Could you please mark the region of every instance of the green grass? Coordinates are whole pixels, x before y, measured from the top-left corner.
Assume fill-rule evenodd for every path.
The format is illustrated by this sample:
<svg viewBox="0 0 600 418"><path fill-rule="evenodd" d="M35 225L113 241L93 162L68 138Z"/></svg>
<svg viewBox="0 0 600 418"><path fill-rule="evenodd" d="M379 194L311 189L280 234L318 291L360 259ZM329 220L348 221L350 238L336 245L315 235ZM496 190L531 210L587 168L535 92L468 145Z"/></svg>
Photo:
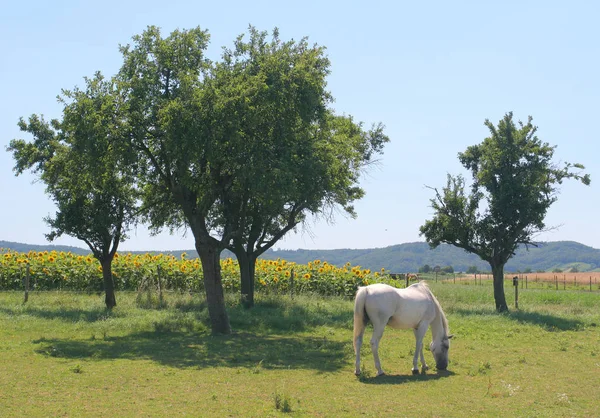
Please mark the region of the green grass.
<svg viewBox="0 0 600 418"><path fill-rule="evenodd" d="M454 338L451 346L449 371L413 376L411 372L414 338L411 331L386 330L379 350L386 376L376 377L368 343L363 345L363 377L353 376L352 327L352 300L301 296L296 298L257 295L257 306L248 312L238 305L236 296L228 296L227 303L234 334L226 336L210 336L204 300L198 295L166 294L162 303L153 295L117 293L117 306L111 313L103 309L103 296L61 292L33 292L24 306L22 293L0 291L0 417L77 416L258 416L426 416L596 416L600 408L600 293L533 290L519 292L521 310L498 316L494 311L490 287L429 283L446 311ZM432 354L426 352L426 359L433 364Z"/></svg>

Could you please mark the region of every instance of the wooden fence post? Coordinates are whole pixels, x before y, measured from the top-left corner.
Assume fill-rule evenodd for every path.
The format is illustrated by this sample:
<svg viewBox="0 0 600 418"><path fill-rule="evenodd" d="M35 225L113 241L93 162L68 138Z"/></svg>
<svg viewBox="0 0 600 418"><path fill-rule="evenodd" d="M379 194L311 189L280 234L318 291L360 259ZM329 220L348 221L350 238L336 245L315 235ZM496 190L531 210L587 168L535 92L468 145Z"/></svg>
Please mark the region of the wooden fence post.
<svg viewBox="0 0 600 418"><path fill-rule="evenodd" d="M159 265L157 265L157 283L159 295L159 304L162 308L163 302L163 298L161 282L161 266Z"/></svg>
<svg viewBox="0 0 600 418"><path fill-rule="evenodd" d="M29 287L30 279L30 268L29 264L26 264L26 270L24 280L24 286L25 290L24 297L24 302L22 303L26 303L28 300Z"/></svg>
<svg viewBox="0 0 600 418"><path fill-rule="evenodd" d="M518 306L518 287L519 289L518 282L518 277L516 276L514 277L513 278L513 285L515 289L515 309L519 309Z"/></svg>

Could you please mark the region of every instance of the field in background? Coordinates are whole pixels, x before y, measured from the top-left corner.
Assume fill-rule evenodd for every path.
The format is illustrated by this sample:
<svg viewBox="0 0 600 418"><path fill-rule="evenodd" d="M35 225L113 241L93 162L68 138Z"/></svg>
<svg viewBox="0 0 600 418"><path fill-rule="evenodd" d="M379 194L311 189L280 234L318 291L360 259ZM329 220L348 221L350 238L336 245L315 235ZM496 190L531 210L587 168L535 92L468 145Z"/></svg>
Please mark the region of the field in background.
<svg viewBox="0 0 600 418"><path fill-rule="evenodd" d="M238 303L238 294L227 294L227 303L234 334L227 336L210 336L206 310L202 294L168 293L161 302L154 292L118 292L118 306L110 313L104 309L102 295L57 291L33 292L25 305L21 292L0 292L0 412L3 417L40 416L97 416L118 414L123 417L154 416L337 417L354 416L499 416L560 416L595 416L600 408L600 325L600 292L530 290L521 292L521 309L500 316L494 312L491 287L430 282L431 287L445 309L453 335L448 372L413 376L410 372L415 341L411 331L386 330L380 348L382 364L388 375L376 378L370 348L364 344L363 357L366 373L361 379L353 376L352 329L352 301L337 297L269 295L259 292L255 309L245 311ZM426 352L426 361L433 363L431 354Z"/></svg>

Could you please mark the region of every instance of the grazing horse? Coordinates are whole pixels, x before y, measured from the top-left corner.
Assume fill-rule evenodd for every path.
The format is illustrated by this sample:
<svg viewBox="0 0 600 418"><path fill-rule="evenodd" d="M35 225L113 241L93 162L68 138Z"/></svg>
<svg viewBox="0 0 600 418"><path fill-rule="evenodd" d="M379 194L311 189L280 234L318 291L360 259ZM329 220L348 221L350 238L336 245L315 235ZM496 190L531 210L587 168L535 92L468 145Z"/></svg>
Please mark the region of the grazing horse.
<svg viewBox="0 0 600 418"><path fill-rule="evenodd" d="M410 273L406 273L406 279L409 281L414 281L419 280L419 275L417 274Z"/></svg>
<svg viewBox="0 0 600 418"><path fill-rule="evenodd" d="M399 329L413 329L416 340L416 348L414 353L412 373L418 375L418 357L420 356L423 371L428 369L423 352L423 338L430 325L433 339L430 347L438 370L446 370L448 363L448 352L452 335L449 335L448 322L440 305L425 282L421 281L404 289L397 289L385 284L375 284L359 288L356 295L354 309L354 336L353 343L356 357L355 366L355 374L360 375L360 351L367 322L371 321L373 325L373 334L370 342L378 377L383 374L378 353L378 347L386 325Z"/></svg>

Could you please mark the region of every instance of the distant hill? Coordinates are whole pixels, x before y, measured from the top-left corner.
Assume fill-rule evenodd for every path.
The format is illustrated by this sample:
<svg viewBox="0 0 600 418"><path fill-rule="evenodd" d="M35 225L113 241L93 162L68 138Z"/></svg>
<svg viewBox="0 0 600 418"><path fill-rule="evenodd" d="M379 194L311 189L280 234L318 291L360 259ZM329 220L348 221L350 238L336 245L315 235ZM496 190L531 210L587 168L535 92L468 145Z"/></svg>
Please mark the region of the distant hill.
<svg viewBox="0 0 600 418"><path fill-rule="evenodd" d="M316 259L325 260L332 264L342 265L349 261L352 265L359 265L365 268L376 269L384 268L393 272L416 272L421 267L426 264L432 267L437 266L452 266L455 271L465 271L471 266L475 266L481 271L490 271L489 264L483 261L476 256L454 246L443 244L433 250L425 242L413 242L381 248L369 249L306 250L287 250L269 251L262 256L266 259L274 259L279 258L303 264ZM506 271L524 271L529 268L533 271L551 271L558 268L564 270L576 267L580 271L600 270L600 250L572 241L540 242L538 247L520 248L517 253L506 265Z"/></svg>
<svg viewBox="0 0 600 418"><path fill-rule="evenodd" d="M452 266L455 271L465 271L471 266L475 266L481 271L489 271L489 265L475 256L455 247L444 244L433 250L424 242L413 242L381 248L363 249L309 250L269 250L260 258L269 259L281 258L291 262L305 264L316 259L340 266L349 262L352 266L357 265L374 270L385 269L392 272L415 272L424 265L445 267ZM520 248L517 253L506 265L506 271L512 272L529 270L534 271L551 271L555 269L567 270L575 266L580 271L600 270L600 250L573 241L541 242L538 247ZM51 250L71 252L78 254L89 254L89 250L77 247L46 245L33 245L4 241L0 241L0 248L10 249L22 252ZM179 256L184 252L191 258L198 257L195 250L169 251L164 253ZM229 252L224 250L221 257L225 258L234 256Z"/></svg>

